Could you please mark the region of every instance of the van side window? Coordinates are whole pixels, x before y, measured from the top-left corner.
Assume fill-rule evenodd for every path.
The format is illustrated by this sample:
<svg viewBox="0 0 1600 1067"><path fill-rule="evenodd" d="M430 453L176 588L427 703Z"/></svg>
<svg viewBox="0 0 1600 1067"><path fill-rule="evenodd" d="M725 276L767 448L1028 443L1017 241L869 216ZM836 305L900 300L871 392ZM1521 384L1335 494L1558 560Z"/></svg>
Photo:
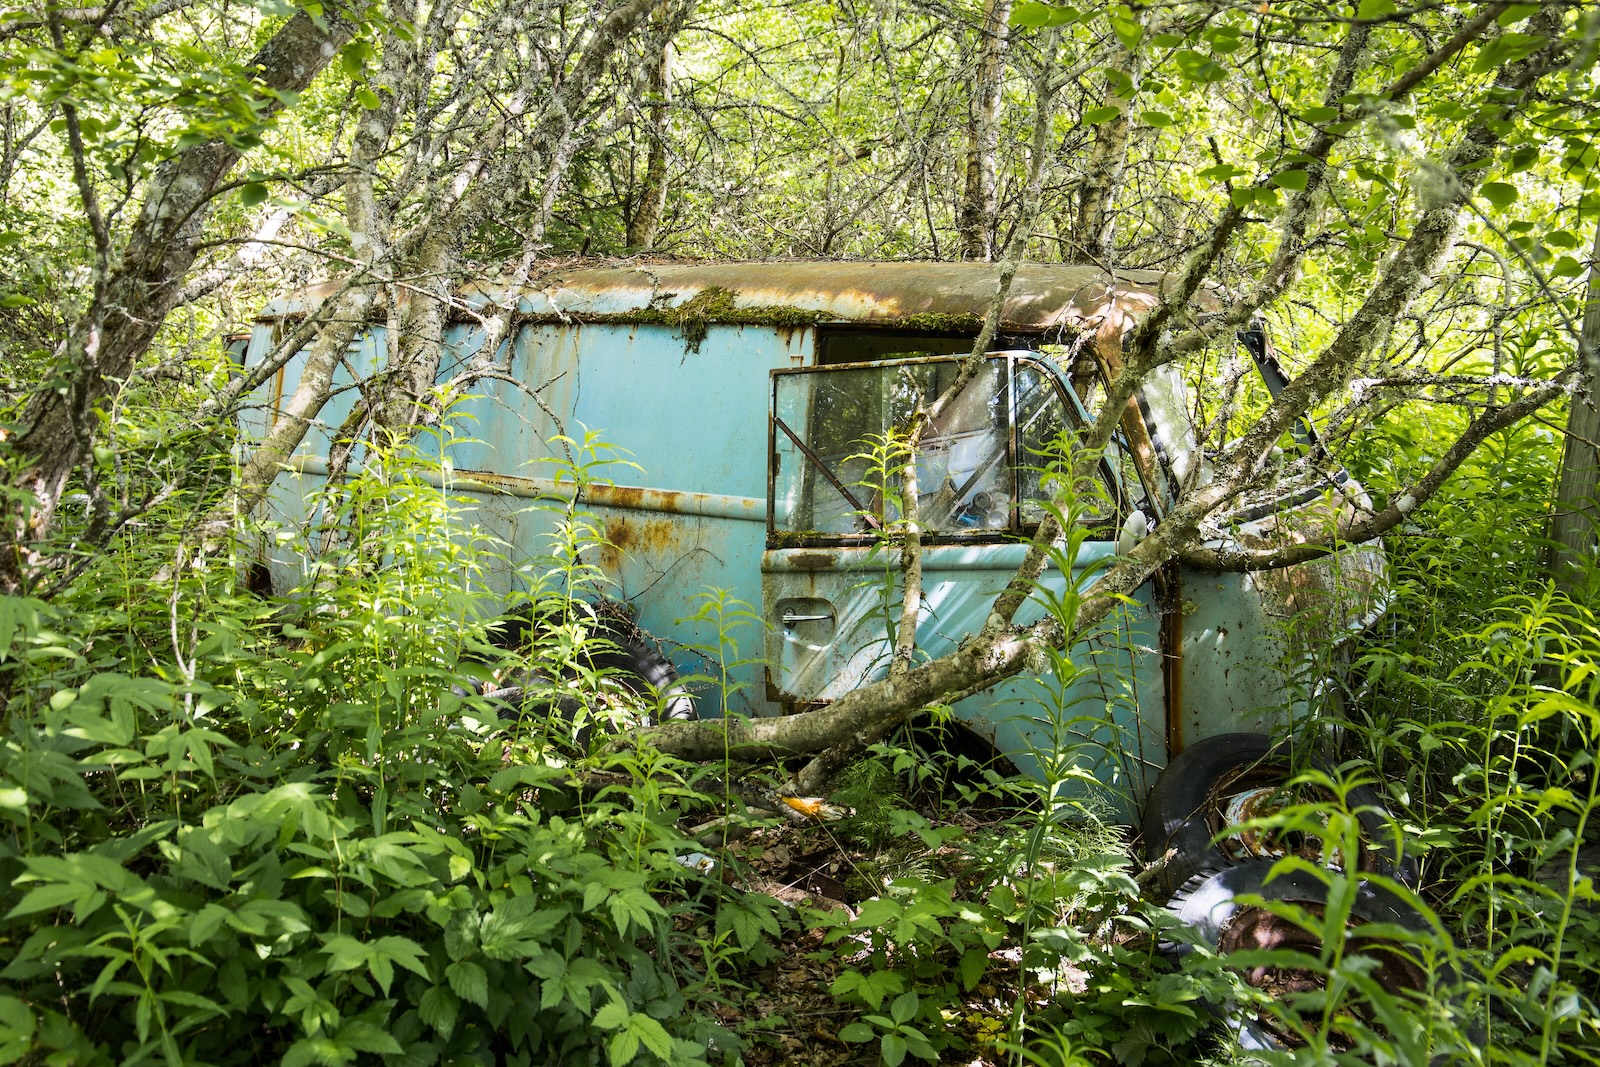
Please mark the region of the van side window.
<svg viewBox="0 0 1600 1067"><path fill-rule="evenodd" d="M1080 421L1052 374L1027 358L989 358L954 395L962 360L938 358L774 372L771 469L772 531L777 543L837 542L872 537L903 517L909 488L900 476L905 463L905 436L917 412L943 400L941 413L931 421L916 448L916 513L924 535L948 540L1011 538L1038 522L1044 512L1025 498L1043 495L1041 456L1063 431L1076 428ZM1099 510L1091 519L1111 518L1117 507L1109 495L1096 494Z"/></svg>
<svg viewBox="0 0 1600 1067"><path fill-rule="evenodd" d="M1051 467L1068 458L1060 454L1059 445L1064 433L1079 426L1079 418L1069 419L1069 412L1055 377L1042 367L1029 361L1017 360L1015 373L1016 417L1019 443L1018 476L1022 523L1028 527L1044 519L1043 501L1051 497L1053 490L1048 473ZM1080 505L1084 507L1083 520L1092 523L1113 520L1120 509L1116 478L1102 465L1101 476L1094 484L1080 488Z"/></svg>
<svg viewBox="0 0 1600 1067"><path fill-rule="evenodd" d="M905 436L919 407L928 408L954 386L961 366L958 360L934 359L779 373L774 375L773 530L825 538L868 535L901 518L906 503L899 468L904 465ZM1009 520L1010 482L1007 399L1004 361L986 361L925 431L916 449L917 511L923 529L933 534L1005 528Z"/></svg>

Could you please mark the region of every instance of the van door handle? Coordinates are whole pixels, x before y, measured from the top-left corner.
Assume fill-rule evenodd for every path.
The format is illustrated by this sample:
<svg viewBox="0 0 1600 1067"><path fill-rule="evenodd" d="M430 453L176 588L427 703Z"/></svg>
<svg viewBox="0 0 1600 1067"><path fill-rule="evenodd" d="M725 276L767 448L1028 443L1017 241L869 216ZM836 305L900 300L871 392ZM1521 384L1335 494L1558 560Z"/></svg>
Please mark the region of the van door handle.
<svg viewBox="0 0 1600 1067"><path fill-rule="evenodd" d="M833 618L832 614L809 614L805 615L785 613L781 618L782 623L786 628L802 622L821 621L828 621Z"/></svg>

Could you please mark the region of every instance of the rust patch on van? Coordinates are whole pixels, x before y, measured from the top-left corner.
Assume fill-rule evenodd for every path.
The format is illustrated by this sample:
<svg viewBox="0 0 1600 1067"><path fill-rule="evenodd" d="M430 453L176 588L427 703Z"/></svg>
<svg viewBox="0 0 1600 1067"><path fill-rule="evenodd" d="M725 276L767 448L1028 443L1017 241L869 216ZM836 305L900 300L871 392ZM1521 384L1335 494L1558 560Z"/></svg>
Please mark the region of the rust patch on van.
<svg viewBox="0 0 1600 1067"><path fill-rule="evenodd" d="M801 552L787 558L787 562L794 568L804 570L821 570L833 568L837 563L837 558L834 553L819 551Z"/></svg>
<svg viewBox="0 0 1600 1067"><path fill-rule="evenodd" d="M620 551L635 553L653 553L669 549L676 538L678 524L668 519L647 519L640 521L620 516L612 516L606 520L606 538Z"/></svg>

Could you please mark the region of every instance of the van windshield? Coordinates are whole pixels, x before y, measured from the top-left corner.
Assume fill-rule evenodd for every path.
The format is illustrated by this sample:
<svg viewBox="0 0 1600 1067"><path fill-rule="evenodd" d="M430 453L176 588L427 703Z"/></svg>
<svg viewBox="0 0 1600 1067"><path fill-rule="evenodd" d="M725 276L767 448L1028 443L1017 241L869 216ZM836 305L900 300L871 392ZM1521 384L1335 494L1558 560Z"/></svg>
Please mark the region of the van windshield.
<svg viewBox="0 0 1600 1067"><path fill-rule="evenodd" d="M907 515L913 504L901 475L906 459L906 434L918 409L930 407L958 381L959 359L936 358L774 372L771 491L773 532L786 544L871 537ZM1054 439L1079 425L1055 376L1030 359L1002 356L988 359L928 426L915 450L915 512L922 531L931 537L1008 539L1041 520L1045 457ZM1114 519L1116 493L1106 493L1095 510L1095 518Z"/></svg>

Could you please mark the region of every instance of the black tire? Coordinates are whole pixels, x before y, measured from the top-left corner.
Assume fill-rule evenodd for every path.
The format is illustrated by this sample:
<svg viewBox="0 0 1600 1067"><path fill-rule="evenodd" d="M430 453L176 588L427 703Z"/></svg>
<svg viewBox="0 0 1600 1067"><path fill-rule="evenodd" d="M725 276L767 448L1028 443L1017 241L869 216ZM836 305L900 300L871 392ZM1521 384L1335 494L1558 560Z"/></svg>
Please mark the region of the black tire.
<svg viewBox="0 0 1600 1067"><path fill-rule="evenodd" d="M650 703L663 721L695 719L694 701L671 662L649 642L647 635L616 609L596 611L589 621L594 630L581 655L580 667ZM581 706L567 683L580 672L573 667L553 672L532 664L504 679L501 685L521 691L502 713L502 717L514 718L537 714L574 716ZM489 628L490 644L511 651L528 649L543 623L539 617L525 611L498 619ZM632 724L641 728L651 725L651 716L641 716ZM587 729L580 736L580 742L586 739Z"/></svg>
<svg viewBox="0 0 1600 1067"><path fill-rule="evenodd" d="M1193 879L1174 896L1167 906L1196 939L1224 955L1236 950L1286 947L1303 949L1315 956L1321 944L1312 933L1261 908L1243 906L1237 898L1251 894L1267 901L1290 902L1315 908L1327 903L1327 885L1306 871L1287 871L1268 881L1274 860L1260 858ZM1359 925L1370 923L1390 924L1424 933L1430 928L1423 916L1392 893L1367 883L1359 884L1351 908L1353 937L1348 948L1378 960L1372 977L1389 991L1427 991L1430 974L1397 944L1359 937ZM1268 1023L1231 1005L1211 1005L1213 1012L1223 1019L1240 1047L1247 1050L1276 1050L1288 1047L1278 1030ZM1259 987L1270 981L1276 991L1309 980L1306 975L1257 967L1245 972L1246 981ZM1192 943L1172 943L1166 947L1178 959L1196 950ZM1454 972L1440 975L1441 984L1454 984Z"/></svg>
<svg viewBox="0 0 1600 1067"><path fill-rule="evenodd" d="M1286 783L1293 774L1288 745L1276 745L1264 734L1236 733L1209 737L1187 748L1162 771L1145 803L1141 832L1147 863L1162 864L1157 883L1168 896L1199 874L1216 871L1244 860L1281 854L1280 842L1253 841L1238 834L1212 843L1227 824L1240 820L1224 815L1229 801ZM1415 887L1419 876L1415 858L1405 854L1402 838L1377 789L1360 785L1348 792L1348 801L1362 828L1365 847L1357 862L1356 869L1392 878ZM1312 764L1331 773L1332 766L1319 757Z"/></svg>

